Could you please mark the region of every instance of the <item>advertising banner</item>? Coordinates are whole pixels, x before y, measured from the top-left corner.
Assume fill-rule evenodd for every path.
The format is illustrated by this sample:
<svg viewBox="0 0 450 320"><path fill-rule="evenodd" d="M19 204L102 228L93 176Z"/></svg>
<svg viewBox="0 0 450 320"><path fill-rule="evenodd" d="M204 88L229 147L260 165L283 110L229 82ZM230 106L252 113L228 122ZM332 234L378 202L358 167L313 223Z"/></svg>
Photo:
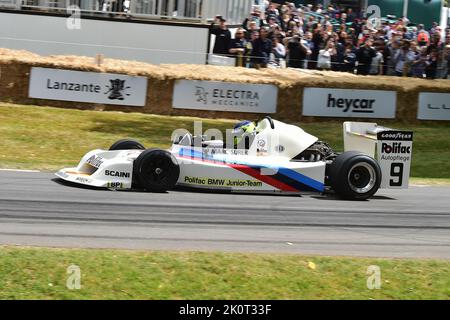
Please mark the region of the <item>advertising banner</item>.
<svg viewBox="0 0 450 320"><path fill-rule="evenodd" d="M306 116L358 118L395 118L396 110L396 91L368 90L339 89L323 88L305 88L303 98L303 115Z"/></svg>
<svg viewBox="0 0 450 320"><path fill-rule="evenodd" d="M421 120L450 120L450 93L439 93L423 92L419 94L418 113L417 118Z"/></svg>
<svg viewBox="0 0 450 320"><path fill-rule="evenodd" d="M278 88L274 85L233 83L208 81L177 80L175 84L173 99L173 108L220 111L243 112L260 113L267 114L276 112Z"/></svg>
<svg viewBox="0 0 450 320"><path fill-rule="evenodd" d="M34 98L56 100L81 102L133 106L144 106L146 101L147 87L147 78L143 77L135 77L119 74L87 72L34 67L31 70L29 88L29 97Z"/></svg>

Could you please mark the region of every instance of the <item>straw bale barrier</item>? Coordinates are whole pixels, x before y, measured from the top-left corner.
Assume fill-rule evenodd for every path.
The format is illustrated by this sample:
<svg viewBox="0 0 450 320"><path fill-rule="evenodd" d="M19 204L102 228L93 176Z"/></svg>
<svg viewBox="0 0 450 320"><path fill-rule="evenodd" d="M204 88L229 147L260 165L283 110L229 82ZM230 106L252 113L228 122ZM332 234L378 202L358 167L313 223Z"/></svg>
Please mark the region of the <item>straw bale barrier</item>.
<svg viewBox="0 0 450 320"><path fill-rule="evenodd" d="M115 110L129 112L138 112L167 115L175 115L198 116L212 118L256 118L261 115L256 114L216 111L212 111L177 109L172 109L172 97L175 80L182 79L218 81L259 84L273 84L279 88L277 113L273 117L282 120L320 121L327 118L311 117L302 117L303 87L339 88L387 90L397 91L397 119L407 122L417 122L418 92L439 92L450 93L450 80L432 80L379 76L357 76L352 74L327 71L281 69L266 69L262 70L204 65L153 65L141 62L106 59L100 67L96 65L93 58L77 56L42 56L25 51L0 49L0 100L7 102L93 110ZM31 67L42 67L82 71L115 73L148 77L148 87L145 107L133 107L34 99L28 97L29 76Z"/></svg>

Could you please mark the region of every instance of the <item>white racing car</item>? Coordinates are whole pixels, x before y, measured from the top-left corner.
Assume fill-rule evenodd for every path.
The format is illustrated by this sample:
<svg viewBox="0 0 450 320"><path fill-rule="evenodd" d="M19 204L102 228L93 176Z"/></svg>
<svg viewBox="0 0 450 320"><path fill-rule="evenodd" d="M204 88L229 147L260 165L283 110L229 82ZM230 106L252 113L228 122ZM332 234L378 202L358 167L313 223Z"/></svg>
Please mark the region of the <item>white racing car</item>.
<svg viewBox="0 0 450 320"><path fill-rule="evenodd" d="M55 174L66 181L89 186L119 190L130 189L143 189L153 192L164 192L179 186L200 189L255 193L292 193L333 191L344 199L364 200L375 194L379 188L407 188L408 183L412 150L412 132L395 130L379 126L374 123L344 122L344 153L336 153L327 144L297 127L266 117L255 123L248 121L240 123L232 132L232 139L228 138L228 144L220 139L210 139L206 136L193 136L189 133L176 136L170 150L146 149L139 143L133 140L121 140L113 144L109 150L93 150L83 157L77 167L63 169Z"/></svg>

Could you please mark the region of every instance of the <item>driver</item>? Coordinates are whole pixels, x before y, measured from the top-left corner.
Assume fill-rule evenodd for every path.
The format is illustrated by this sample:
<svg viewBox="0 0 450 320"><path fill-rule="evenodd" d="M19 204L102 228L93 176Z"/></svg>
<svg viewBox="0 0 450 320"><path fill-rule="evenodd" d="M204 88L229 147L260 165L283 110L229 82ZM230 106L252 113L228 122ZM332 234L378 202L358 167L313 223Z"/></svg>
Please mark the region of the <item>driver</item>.
<svg viewBox="0 0 450 320"><path fill-rule="evenodd" d="M237 147L241 142L244 137L249 136L256 131L256 127L254 123L254 122L247 120L239 122L235 125L233 131L232 131L234 142L234 146Z"/></svg>

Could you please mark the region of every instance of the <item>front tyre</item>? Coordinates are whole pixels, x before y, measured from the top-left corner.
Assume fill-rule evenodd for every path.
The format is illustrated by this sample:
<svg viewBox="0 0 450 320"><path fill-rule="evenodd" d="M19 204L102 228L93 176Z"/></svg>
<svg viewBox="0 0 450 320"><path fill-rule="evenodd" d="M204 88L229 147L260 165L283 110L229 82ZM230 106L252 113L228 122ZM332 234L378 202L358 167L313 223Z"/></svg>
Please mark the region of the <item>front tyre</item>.
<svg viewBox="0 0 450 320"><path fill-rule="evenodd" d="M179 178L180 170L177 160L170 152L158 149L150 149L141 153L134 162L134 174L139 186L151 192L165 192L173 188L176 184Z"/></svg>
<svg viewBox="0 0 450 320"><path fill-rule="evenodd" d="M133 149L140 150L145 150L145 147L140 143L134 140L127 139L123 139L114 143L109 149L110 151L125 150L135 150Z"/></svg>
<svg viewBox="0 0 450 320"><path fill-rule="evenodd" d="M369 198L375 194L379 188L381 183L381 170L377 162L370 156L356 152L350 151L352 152L346 152L338 156L328 168L328 175L331 186L337 194L343 198L351 200L364 200Z"/></svg>

